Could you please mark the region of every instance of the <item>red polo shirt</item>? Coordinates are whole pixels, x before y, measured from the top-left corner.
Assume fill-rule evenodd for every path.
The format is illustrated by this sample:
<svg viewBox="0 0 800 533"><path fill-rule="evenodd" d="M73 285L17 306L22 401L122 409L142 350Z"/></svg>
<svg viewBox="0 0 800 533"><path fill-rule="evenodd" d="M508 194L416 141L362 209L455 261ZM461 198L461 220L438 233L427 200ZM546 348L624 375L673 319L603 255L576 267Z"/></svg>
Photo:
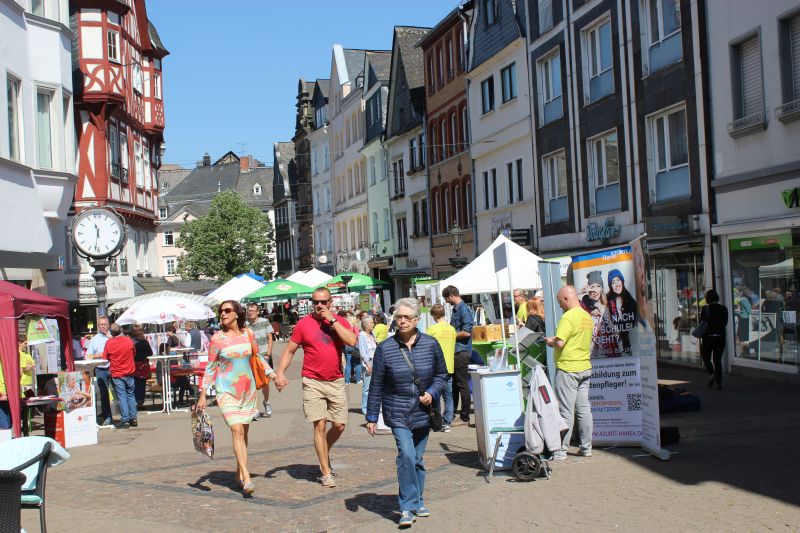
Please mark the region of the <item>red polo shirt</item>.
<svg viewBox="0 0 800 533"><path fill-rule="evenodd" d="M343 377L341 359L343 352L344 344L334 330L332 325L326 321L319 321L309 314L299 321L293 331L290 340L296 343L303 349L304 353L302 376L321 381L334 381ZM337 317L338 323L349 329L353 329L344 317Z"/></svg>
<svg viewBox="0 0 800 533"><path fill-rule="evenodd" d="M122 335L110 338L106 343L103 354L103 358L108 360L110 365L111 378L119 378L133 375L135 371L134 357L135 355L135 349L133 341L129 337Z"/></svg>

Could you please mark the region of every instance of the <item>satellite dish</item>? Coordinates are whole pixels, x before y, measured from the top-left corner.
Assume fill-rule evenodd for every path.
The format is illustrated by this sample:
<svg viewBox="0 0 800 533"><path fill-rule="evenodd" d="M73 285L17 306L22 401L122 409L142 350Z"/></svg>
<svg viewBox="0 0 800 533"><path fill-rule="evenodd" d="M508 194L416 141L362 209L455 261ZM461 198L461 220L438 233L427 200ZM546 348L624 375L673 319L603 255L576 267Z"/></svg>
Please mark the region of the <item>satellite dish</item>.
<svg viewBox="0 0 800 533"><path fill-rule="evenodd" d="M328 261L328 257L325 255L320 255L317 259L317 261L321 264L326 264Z"/></svg>

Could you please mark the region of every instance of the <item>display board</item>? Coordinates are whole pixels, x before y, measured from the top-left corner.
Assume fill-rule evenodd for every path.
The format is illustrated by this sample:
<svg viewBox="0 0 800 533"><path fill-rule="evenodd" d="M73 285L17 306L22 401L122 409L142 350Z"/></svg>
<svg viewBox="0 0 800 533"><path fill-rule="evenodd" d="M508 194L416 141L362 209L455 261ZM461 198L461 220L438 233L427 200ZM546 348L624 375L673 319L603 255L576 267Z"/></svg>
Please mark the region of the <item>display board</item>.
<svg viewBox="0 0 800 533"><path fill-rule="evenodd" d="M61 399L56 413L48 413L45 418L46 434L67 448L97 444L98 440L97 435L96 415L93 401L94 393L91 378L89 372L60 372L58 376L58 395Z"/></svg>
<svg viewBox="0 0 800 533"><path fill-rule="evenodd" d="M472 383L474 409L478 449L482 465L488 470L491 456L494 450L496 436L490 434L491 428L522 426L524 422L524 409L521 378L519 370L497 372L479 371L470 372ZM514 456L518 450L525 448L524 434L513 435L504 435L495 461L495 470L507 470L511 468Z"/></svg>

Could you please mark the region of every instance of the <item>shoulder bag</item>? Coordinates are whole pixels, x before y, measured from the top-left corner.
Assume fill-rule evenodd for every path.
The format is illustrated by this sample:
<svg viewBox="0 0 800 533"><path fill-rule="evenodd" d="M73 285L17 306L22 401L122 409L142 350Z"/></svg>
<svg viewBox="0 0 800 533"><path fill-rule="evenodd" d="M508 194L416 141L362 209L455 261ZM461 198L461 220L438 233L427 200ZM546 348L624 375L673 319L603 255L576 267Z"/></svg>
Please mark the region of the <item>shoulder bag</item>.
<svg viewBox="0 0 800 533"><path fill-rule="evenodd" d="M427 406L427 410L429 415L429 421L431 430L435 432L440 432L443 428L443 421L441 413L436 402L432 402L430 406ZM411 372L414 383L419 391L419 395L423 396L425 392L422 387L419 379L416 374L413 364L407 353L407 349L401 345L400 350ZM425 410L426 406L420 406Z"/></svg>
<svg viewBox="0 0 800 533"><path fill-rule="evenodd" d="M269 385L269 379L266 374L265 370L258 355L258 348L253 331L247 327L246 332L251 345L251 349L250 366L255 380L256 388L259 390Z"/></svg>
<svg viewBox="0 0 800 533"><path fill-rule="evenodd" d="M705 318L703 318L704 314L703 311L705 311L705 316L708 317L708 311L705 307L701 312L701 319L698 325L691 333L692 336L698 339L702 339L705 334L708 326L708 320Z"/></svg>

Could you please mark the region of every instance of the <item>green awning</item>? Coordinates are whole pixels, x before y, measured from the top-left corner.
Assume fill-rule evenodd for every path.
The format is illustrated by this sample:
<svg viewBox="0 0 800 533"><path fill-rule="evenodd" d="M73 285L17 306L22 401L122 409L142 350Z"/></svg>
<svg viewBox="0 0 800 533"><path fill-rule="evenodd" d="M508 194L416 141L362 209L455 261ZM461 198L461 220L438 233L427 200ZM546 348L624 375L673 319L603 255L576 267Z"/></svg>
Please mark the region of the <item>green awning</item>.
<svg viewBox="0 0 800 533"><path fill-rule="evenodd" d="M313 291L313 288L291 281L277 277L276 279L259 289L249 294L242 299L243 302L263 303L293 299L297 299L310 298Z"/></svg>
<svg viewBox="0 0 800 533"><path fill-rule="evenodd" d="M349 292L364 292L383 289L389 286L389 283L363 274L351 272L344 272L317 286L316 288L326 288L330 290L332 294L344 294L349 288ZM346 287L342 278L343 275L353 276Z"/></svg>

